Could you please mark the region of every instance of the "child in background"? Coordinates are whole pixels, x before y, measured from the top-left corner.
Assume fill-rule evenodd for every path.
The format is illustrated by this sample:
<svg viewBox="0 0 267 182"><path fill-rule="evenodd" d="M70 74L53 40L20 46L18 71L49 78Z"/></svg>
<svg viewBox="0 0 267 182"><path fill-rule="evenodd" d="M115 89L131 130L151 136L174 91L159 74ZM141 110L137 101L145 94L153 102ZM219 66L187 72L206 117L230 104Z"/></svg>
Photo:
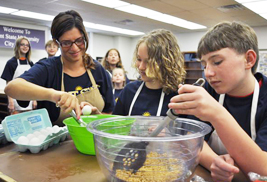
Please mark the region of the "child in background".
<svg viewBox="0 0 267 182"><path fill-rule="evenodd" d="M136 46L134 54L133 63L140 75L140 80L128 83L120 94L112 114L123 115L132 115L155 116L165 116L168 109L168 104L171 98L177 94L178 84L183 83L185 78L184 58L177 42L175 35L170 31L162 29L158 29L148 33L139 40Z"/></svg>
<svg viewBox="0 0 267 182"><path fill-rule="evenodd" d="M33 66L33 62L30 60L31 54L31 48L29 40L25 37L19 37L16 41L14 49L14 57L7 61L3 72L1 78L5 80L6 80L7 83L14 79L18 77ZM38 102L34 101L19 101L8 96L8 105L9 113L11 114L15 114L24 111L32 110L32 109L36 108Z"/></svg>
<svg viewBox="0 0 267 182"><path fill-rule="evenodd" d="M114 70L113 68L112 74L113 90L114 97L116 102L117 102L118 97L121 92L125 86L126 84L125 73L123 69L121 68L115 68Z"/></svg>
<svg viewBox="0 0 267 182"><path fill-rule="evenodd" d="M130 82L126 75L125 69L124 69L121 58L120 54L118 50L114 48L111 49L106 52L105 56L102 61L102 65L108 72L111 77L112 77L112 73L113 69L117 68L121 68L123 69L125 73L126 83L129 83Z"/></svg>
<svg viewBox="0 0 267 182"><path fill-rule="evenodd" d="M59 46L57 42L53 40L49 40L45 45L45 49L48 55L48 58L51 57L55 56L59 48ZM44 59L43 57L40 61L47 59L46 56Z"/></svg>
<svg viewBox="0 0 267 182"><path fill-rule="evenodd" d="M57 52L59 48L59 46L57 42L53 40L50 40L46 43L45 48L47 52L48 56L48 57L52 57L55 56L55 55Z"/></svg>

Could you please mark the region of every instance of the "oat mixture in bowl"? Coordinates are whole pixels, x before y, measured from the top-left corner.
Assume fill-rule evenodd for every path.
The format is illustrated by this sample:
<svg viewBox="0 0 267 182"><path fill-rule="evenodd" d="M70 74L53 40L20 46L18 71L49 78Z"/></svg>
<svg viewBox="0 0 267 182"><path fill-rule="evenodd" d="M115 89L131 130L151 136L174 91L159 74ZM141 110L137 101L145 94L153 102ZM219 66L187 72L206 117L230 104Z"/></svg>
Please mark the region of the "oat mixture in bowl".
<svg viewBox="0 0 267 182"><path fill-rule="evenodd" d="M148 137L150 132L152 132L151 128L156 128L157 125L164 120L164 117L127 116L119 116L121 117L116 117L94 121L87 126L87 129L94 134L95 147L97 159L100 166L108 181L125 182L170 182L175 181L179 182L186 181L194 171L199 161L199 154L202 148L204 140L204 136L210 132L211 130L210 126L202 122L188 119L178 118L172 121L158 137ZM122 160L115 161L118 157L120 151L125 147L127 143L132 143L135 142L146 142L147 146L142 153L144 161L141 168L136 171L127 168L127 166L136 163L137 156L125 154L126 155L120 156ZM113 169L114 164L122 166L119 168ZM111 124L109 128L105 127L107 124ZM128 149L129 150L139 150L135 148Z"/></svg>

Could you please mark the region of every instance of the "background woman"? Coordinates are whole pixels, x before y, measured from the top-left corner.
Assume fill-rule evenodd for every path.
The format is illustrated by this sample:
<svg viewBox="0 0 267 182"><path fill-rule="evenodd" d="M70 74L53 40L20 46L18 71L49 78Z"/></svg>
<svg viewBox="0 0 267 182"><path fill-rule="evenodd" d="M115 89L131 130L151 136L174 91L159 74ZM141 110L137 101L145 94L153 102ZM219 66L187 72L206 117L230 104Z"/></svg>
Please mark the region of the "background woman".
<svg viewBox="0 0 267 182"><path fill-rule="evenodd" d="M102 64L104 68L108 71L109 74L112 78L112 72L114 68L121 68L123 69L125 73L126 83L129 83L130 82L126 75L126 72L123 66L120 54L118 50L114 48L113 48L109 50L108 50L103 60L102 59Z"/></svg>

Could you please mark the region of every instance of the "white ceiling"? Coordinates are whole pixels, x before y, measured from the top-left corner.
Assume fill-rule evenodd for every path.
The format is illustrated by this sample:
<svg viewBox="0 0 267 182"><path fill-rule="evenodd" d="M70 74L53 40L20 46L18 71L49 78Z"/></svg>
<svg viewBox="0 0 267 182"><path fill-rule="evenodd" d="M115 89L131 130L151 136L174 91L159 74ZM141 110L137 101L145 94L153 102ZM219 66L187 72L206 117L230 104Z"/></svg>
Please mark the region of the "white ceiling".
<svg viewBox="0 0 267 182"><path fill-rule="evenodd" d="M78 0L0 0L0 6L41 13L56 16L59 12L73 9L80 13L84 20L89 22L119 27L121 28L139 31L143 32L147 32L157 28L163 28L168 29L177 34L180 33L202 31L204 30L189 30L172 25L142 17L130 14L113 9L103 7ZM226 12L220 11L218 8L222 6L234 5L239 4L233 0L124 0L124 1L151 9L174 16L206 26L209 28L221 21L226 20L231 21L235 20L244 22L253 27L263 26L267 26L267 20L244 7L236 9L230 9ZM3 20L42 25L50 27L51 22L19 17L14 15L5 15L0 13L0 19ZM110 34L106 32L92 30L95 32L100 32ZM132 21L129 24L128 20ZM89 28L88 31L92 31Z"/></svg>

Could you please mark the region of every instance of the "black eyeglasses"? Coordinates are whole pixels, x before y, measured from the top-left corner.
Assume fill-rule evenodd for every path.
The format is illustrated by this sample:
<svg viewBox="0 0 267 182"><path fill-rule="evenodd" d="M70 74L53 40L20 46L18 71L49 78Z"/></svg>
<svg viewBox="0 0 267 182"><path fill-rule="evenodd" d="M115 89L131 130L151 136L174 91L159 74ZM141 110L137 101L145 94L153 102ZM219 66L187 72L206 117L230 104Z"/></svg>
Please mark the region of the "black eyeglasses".
<svg viewBox="0 0 267 182"><path fill-rule="evenodd" d="M20 46L26 47L30 47L30 45L28 44L21 43Z"/></svg>
<svg viewBox="0 0 267 182"><path fill-rule="evenodd" d="M72 42L73 41L68 40L64 40L60 42L61 41L57 41L61 46L63 48L70 48L73 44L74 43L78 46L84 45L84 40L85 42L84 37L81 37L79 38Z"/></svg>

